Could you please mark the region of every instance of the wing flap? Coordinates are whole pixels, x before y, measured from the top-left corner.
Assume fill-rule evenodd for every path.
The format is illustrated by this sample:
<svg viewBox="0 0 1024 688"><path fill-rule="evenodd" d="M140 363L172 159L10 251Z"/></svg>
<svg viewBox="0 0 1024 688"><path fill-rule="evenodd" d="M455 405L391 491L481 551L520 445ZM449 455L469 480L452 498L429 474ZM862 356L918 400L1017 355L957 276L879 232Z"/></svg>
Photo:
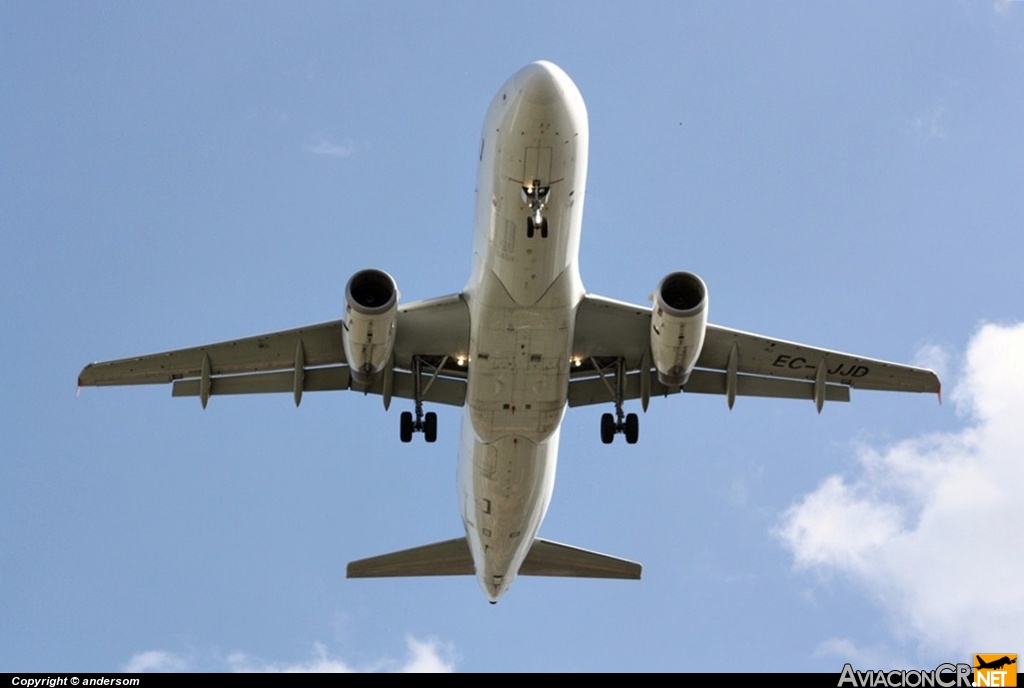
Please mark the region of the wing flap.
<svg viewBox="0 0 1024 688"><path fill-rule="evenodd" d="M815 400L814 382L737 374L736 396L762 397ZM686 384L680 389L665 386L658 382L655 373L651 373L650 388L651 397L677 394L681 391L700 394L728 394L727 373L707 370L694 370ZM591 377L569 381L568 407L610 403L615 398L601 378ZM638 371L627 374L623 390L623 401L642 398L641 375ZM851 401L849 387L836 384L826 384L824 400L843 402Z"/></svg>
<svg viewBox="0 0 1024 688"><path fill-rule="evenodd" d="M355 578L461 575L475 575L475 569L467 540L463 537L386 554L350 562L347 567L347 578Z"/></svg>
<svg viewBox="0 0 1024 688"><path fill-rule="evenodd" d="M295 375L293 369L288 371L215 377L211 379L210 395L221 395L271 393L293 393L295 388ZM348 366L336 366L334 367L308 369L304 371L303 391L349 390L350 379ZM202 382L198 379L175 380L172 391L172 397L189 397L200 396Z"/></svg>
<svg viewBox="0 0 1024 688"><path fill-rule="evenodd" d="M213 377L210 381L209 395L223 395L271 393L295 393L295 376L293 370L285 371ZM352 387L347 365L304 370L302 392L352 390L383 396L384 382L382 378L365 388ZM437 377L431 382L424 381L423 401L461 407L464 403L466 394L466 380L447 377ZM393 374L392 397L414 399L414 375L407 371L395 370ZM202 386L200 378L174 381L172 397L197 397L202 395Z"/></svg>
<svg viewBox="0 0 1024 688"><path fill-rule="evenodd" d="M536 538L519 571L519 575L595 578L625 579L640 580L643 567L639 563L563 544Z"/></svg>
<svg viewBox="0 0 1024 688"><path fill-rule="evenodd" d="M815 384L810 382L737 374L736 396L745 396L815 400ZM694 370L683 388L685 392L707 394L727 394L727 373L704 370ZM824 400L829 401L850 402L850 387L836 384L826 384Z"/></svg>

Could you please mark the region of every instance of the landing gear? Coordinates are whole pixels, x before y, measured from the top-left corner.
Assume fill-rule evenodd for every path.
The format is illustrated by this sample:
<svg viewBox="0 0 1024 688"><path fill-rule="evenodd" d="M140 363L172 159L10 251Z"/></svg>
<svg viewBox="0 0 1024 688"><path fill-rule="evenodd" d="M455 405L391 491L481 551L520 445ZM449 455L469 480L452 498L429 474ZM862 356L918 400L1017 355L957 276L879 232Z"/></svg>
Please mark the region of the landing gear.
<svg viewBox="0 0 1024 688"><path fill-rule="evenodd" d="M413 378L415 410L415 415L408 411L402 412L400 418L400 440L404 443L411 442L413 433L422 431L426 442L431 443L435 442L437 438L437 414L433 412L423 413L423 400L426 393L438 376L448 359L444 357L441 362L434 365L417 356L413 360ZM424 366L431 368L434 374L423 384L423 370Z"/></svg>
<svg viewBox="0 0 1024 688"><path fill-rule="evenodd" d="M547 218L542 214L550 191L550 185L542 186L540 180L531 179L523 182L521 189L522 200L529 208L530 214L527 218L527 237L533 239L535 232L539 231L542 238L548 238L548 227Z"/></svg>
<svg viewBox="0 0 1024 688"><path fill-rule="evenodd" d="M610 413L604 413L601 417L601 422L600 429L601 439L604 444L611 444L617 431L614 416Z"/></svg>
<svg viewBox="0 0 1024 688"><path fill-rule="evenodd" d="M608 365L602 366L593 360L594 366L599 376L611 393L615 404L615 413L605 413L601 415L600 431L601 441L605 444L612 444L615 434L624 433L627 444L636 444L639 437L639 419L636 413L624 414L623 406L626 378L625 363L621 358ZM614 375L614 388L609 382L606 376Z"/></svg>
<svg viewBox="0 0 1024 688"><path fill-rule="evenodd" d="M437 436L437 415L433 412L426 412L423 427L424 437L426 442L431 443L435 443Z"/></svg>
<svg viewBox="0 0 1024 688"><path fill-rule="evenodd" d="M428 412L422 416L419 420L414 420L411 412L406 411L401 413L400 422L400 440L404 443L410 443L414 432L423 432L425 441L429 443L435 442L437 438L437 415L433 412Z"/></svg>
<svg viewBox="0 0 1024 688"><path fill-rule="evenodd" d="M414 424L413 417L411 412L406 411L401 413L400 422L400 438L403 443L407 443L411 442L412 437L414 430Z"/></svg>
<svg viewBox="0 0 1024 688"><path fill-rule="evenodd" d="M625 435L626 442L629 444L636 444L639 436L639 420L637 414L630 413L623 416L621 410L618 410L619 420L611 413L602 413L600 429L601 441L605 444L611 444L616 434L621 433Z"/></svg>
<svg viewBox="0 0 1024 688"><path fill-rule="evenodd" d="M626 417L624 432L628 444L636 444L639 436L639 420L636 413L629 413Z"/></svg>

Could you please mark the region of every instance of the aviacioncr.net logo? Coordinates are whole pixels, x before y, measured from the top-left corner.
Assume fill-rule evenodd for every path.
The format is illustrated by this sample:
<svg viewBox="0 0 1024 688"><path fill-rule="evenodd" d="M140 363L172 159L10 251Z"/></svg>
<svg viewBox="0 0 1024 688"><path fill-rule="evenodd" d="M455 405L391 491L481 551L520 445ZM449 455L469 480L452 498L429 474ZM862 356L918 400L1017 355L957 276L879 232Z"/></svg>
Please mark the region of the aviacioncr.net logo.
<svg viewBox="0 0 1024 688"><path fill-rule="evenodd" d="M941 664L933 671L916 670L893 670L889 671L875 670L858 671L853 669L848 662L843 668L837 688L848 686L855 688L972 688L972 665L963 663L956 664L948 663Z"/></svg>
<svg viewBox="0 0 1024 688"><path fill-rule="evenodd" d="M1010 687L1017 686L1017 654L976 654L974 663L975 675L973 685L977 687Z"/></svg>

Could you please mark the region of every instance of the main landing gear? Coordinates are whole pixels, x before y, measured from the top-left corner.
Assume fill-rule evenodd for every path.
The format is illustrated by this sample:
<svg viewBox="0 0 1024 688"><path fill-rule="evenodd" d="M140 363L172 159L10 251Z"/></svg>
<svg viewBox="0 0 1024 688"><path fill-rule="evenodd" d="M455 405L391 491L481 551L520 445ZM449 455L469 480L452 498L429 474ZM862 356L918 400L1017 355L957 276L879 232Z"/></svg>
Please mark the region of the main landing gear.
<svg viewBox="0 0 1024 688"><path fill-rule="evenodd" d="M639 422L638 415L634 413L625 414L623 410L623 404L626 380L626 372L623 359L617 358L611 363L603 366L591 359L600 378L611 393L615 404L615 413L604 413L601 418L600 431L602 443L611 444L616 434L623 433L628 444L636 444L639 437ZM614 387L613 387L606 376L614 376Z"/></svg>
<svg viewBox="0 0 1024 688"><path fill-rule="evenodd" d="M616 414L608 413L602 414L600 430L602 443L609 444L613 442L615 434L623 433L628 444L636 444L639 436L639 419L636 413L623 414L622 409L617 407Z"/></svg>
<svg viewBox="0 0 1024 688"><path fill-rule="evenodd" d="M426 442L431 443L435 442L437 437L437 414L433 412L423 412L423 398L448 360L447 356L442 358L440 362L435 365L425 361L420 356L414 356L412 363L412 372L414 392L415 414L408 411L402 412L400 418L400 439L404 444L412 441L413 432L422 432ZM423 367L431 369L433 375L423 384Z"/></svg>
<svg viewBox="0 0 1024 688"><path fill-rule="evenodd" d="M429 443L435 442L437 437L437 415L433 412L428 412L423 414L421 409L417 409L417 417L414 421L413 412L405 411L401 413L400 424L400 438L403 443L411 442L413 433L416 432L423 432L425 441Z"/></svg>

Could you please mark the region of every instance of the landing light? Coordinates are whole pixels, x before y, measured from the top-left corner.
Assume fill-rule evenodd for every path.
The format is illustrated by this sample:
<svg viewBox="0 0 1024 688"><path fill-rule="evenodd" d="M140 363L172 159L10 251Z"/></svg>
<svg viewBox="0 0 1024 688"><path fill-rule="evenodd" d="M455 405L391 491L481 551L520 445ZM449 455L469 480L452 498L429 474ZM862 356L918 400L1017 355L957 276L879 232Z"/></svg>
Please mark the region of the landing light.
<svg viewBox="0 0 1024 688"><path fill-rule="evenodd" d="M466 357L461 356L457 356L455 360L456 360L456 364L460 367L461 367L465 366L467 361Z"/></svg>
<svg viewBox="0 0 1024 688"><path fill-rule="evenodd" d="M582 364L582 358L580 357L571 357L571 362L574 367L580 367Z"/></svg>

